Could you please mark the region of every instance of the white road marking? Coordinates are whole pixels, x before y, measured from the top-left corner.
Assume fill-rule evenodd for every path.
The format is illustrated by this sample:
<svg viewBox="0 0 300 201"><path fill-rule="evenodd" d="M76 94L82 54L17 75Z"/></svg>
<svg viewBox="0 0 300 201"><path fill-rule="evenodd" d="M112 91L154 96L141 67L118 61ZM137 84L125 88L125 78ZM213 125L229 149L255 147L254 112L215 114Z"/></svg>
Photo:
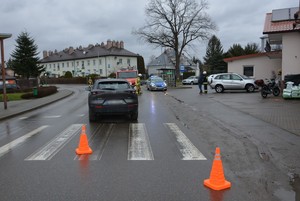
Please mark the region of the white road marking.
<svg viewBox="0 0 300 201"><path fill-rule="evenodd" d="M63 148L66 143L70 141L75 134L78 133L78 132L82 126L82 124L73 124L63 131L56 137L51 141L49 143L42 147L37 151L25 159L26 160L49 160L54 156Z"/></svg>
<svg viewBox="0 0 300 201"><path fill-rule="evenodd" d="M180 129L175 123L163 123L168 127L169 127L172 132L173 133L175 134L177 141L178 142L180 151L183 157L182 160L207 160L204 156L192 143L187 137Z"/></svg>
<svg viewBox="0 0 300 201"><path fill-rule="evenodd" d="M50 116L44 116L44 118L58 118L62 116L60 115L54 115Z"/></svg>
<svg viewBox="0 0 300 201"><path fill-rule="evenodd" d="M128 152L128 160L154 160L153 153L150 144L149 137L146 130L145 125L144 123L131 123L129 129L129 133Z"/></svg>
<svg viewBox="0 0 300 201"><path fill-rule="evenodd" d="M1 157L7 153L11 150L15 148L23 143L29 138L35 135L44 129L48 127L48 125L43 125L45 126L42 126L24 135L1 147L0 148L0 157Z"/></svg>
<svg viewBox="0 0 300 201"><path fill-rule="evenodd" d="M27 117L21 117L18 119L23 120L29 118Z"/></svg>

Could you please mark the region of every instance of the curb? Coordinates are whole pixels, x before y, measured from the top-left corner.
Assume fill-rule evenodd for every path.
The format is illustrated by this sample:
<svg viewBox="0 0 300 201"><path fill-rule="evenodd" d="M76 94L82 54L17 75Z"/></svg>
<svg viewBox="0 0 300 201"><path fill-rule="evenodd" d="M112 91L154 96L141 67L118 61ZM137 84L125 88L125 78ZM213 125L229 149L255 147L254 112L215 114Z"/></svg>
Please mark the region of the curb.
<svg viewBox="0 0 300 201"><path fill-rule="evenodd" d="M3 120L14 117L18 115L26 113L34 110L37 109L41 108L45 106L53 103L68 97L72 95L75 92L66 89L64 90L62 90L67 92L66 94L62 96L57 98L50 101L47 101L34 107L21 109L20 110L15 112L11 114L5 115L7 116L0 117L0 121Z"/></svg>

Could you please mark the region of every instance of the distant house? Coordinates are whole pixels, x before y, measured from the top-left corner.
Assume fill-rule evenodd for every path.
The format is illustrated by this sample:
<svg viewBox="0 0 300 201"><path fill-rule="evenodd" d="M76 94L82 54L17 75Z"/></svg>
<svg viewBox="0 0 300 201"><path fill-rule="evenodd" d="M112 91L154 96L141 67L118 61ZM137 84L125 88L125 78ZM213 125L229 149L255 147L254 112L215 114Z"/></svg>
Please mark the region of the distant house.
<svg viewBox="0 0 300 201"><path fill-rule="evenodd" d="M257 54L228 58L223 60L228 63L228 72L235 72L259 79L270 78L272 77L274 73L277 74L281 71L281 75L283 80L285 75L294 74L300 74L300 24L295 26L294 14L300 9L298 8L289 8L285 9L272 10L272 13L267 13L266 15L263 32L265 36L261 38L262 42L263 52Z"/></svg>
<svg viewBox="0 0 300 201"><path fill-rule="evenodd" d="M155 74L155 75L159 74L160 69L175 69L175 54L174 50L169 48L170 49L166 49L162 54L155 58L150 61L147 66L148 74L148 75ZM183 54L182 54L180 62L180 66L182 66L184 67L184 71L192 71L192 72L196 71L196 64L192 62L192 60L188 58Z"/></svg>
<svg viewBox="0 0 300 201"><path fill-rule="evenodd" d="M53 77L57 77L65 75L66 71L70 71L75 77L80 76L86 76L90 74L97 74L103 77L107 77L111 74L122 68L132 67L137 69L137 59L139 55L124 49L124 41L114 41L108 40L106 45L102 42L101 44L92 45L92 44L87 47L83 47L81 46L76 49L72 47L67 48L62 51L43 51L43 58L41 62L46 68L47 76Z"/></svg>

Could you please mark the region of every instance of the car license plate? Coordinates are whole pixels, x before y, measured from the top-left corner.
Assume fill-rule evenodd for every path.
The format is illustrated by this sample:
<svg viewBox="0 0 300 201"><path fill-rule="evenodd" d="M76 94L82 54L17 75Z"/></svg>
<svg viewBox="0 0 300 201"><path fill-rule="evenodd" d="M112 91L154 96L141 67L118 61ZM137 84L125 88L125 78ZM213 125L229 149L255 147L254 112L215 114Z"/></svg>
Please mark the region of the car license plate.
<svg viewBox="0 0 300 201"><path fill-rule="evenodd" d="M109 100L105 102L105 105L116 105L125 104L123 100Z"/></svg>

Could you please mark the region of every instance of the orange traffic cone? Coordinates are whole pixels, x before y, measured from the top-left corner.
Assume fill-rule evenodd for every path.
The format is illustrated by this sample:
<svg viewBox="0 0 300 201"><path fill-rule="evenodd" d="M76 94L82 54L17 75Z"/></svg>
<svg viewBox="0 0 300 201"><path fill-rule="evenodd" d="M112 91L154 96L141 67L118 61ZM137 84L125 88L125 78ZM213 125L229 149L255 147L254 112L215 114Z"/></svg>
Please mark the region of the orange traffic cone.
<svg viewBox="0 0 300 201"><path fill-rule="evenodd" d="M212 168L209 179L204 180L204 185L214 190L221 190L232 187L231 186L231 183L225 180L225 178L222 163L220 153L220 149L221 148L217 147L215 153L215 157L213 163Z"/></svg>
<svg viewBox="0 0 300 201"><path fill-rule="evenodd" d="M82 127L82 131L80 137L80 141L77 149L76 150L76 154L90 154L92 153L92 149L89 147L88 142L88 141L86 133L86 128L84 124Z"/></svg>

